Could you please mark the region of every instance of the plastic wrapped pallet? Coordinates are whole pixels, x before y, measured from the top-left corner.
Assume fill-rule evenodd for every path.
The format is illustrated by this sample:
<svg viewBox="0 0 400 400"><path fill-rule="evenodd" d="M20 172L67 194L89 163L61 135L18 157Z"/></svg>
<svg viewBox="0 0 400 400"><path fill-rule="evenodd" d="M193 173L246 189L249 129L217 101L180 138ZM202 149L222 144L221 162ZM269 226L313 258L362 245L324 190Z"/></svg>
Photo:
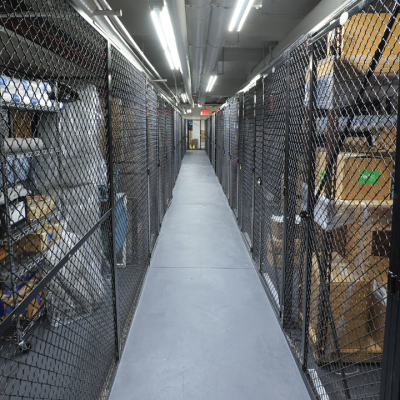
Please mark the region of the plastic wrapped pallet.
<svg viewBox="0 0 400 400"><path fill-rule="evenodd" d="M64 323L84 315L92 313L99 305L104 298L105 290L105 282L102 272L102 255L101 241L96 241L96 248L94 248L87 241L61 269L50 283L48 287L48 299L49 311L52 324ZM51 251L46 254L47 260L51 268L56 265L79 240L78 236L72 233L65 231L61 233L60 238L53 246Z"/></svg>
<svg viewBox="0 0 400 400"><path fill-rule="evenodd" d="M64 221L63 228L80 236L82 236L100 219L100 209L101 205L98 187L96 184L86 184L84 185L65 188L60 191L61 211Z"/></svg>
<svg viewBox="0 0 400 400"><path fill-rule="evenodd" d="M60 155L55 151L50 151L32 158L32 174L31 178L35 188L41 193L46 192L49 188L58 186L60 182ZM37 131L44 144L44 150L60 149L59 136L59 127L58 116L55 114L49 114L41 118L37 127Z"/></svg>
<svg viewBox="0 0 400 400"><path fill-rule="evenodd" d="M89 86L83 89L78 90L79 100L67 104L65 108L61 113L60 130L62 153L62 178L66 185L71 186L93 183L100 184L106 182L106 165L103 150L103 144L105 128L104 123L104 118L100 101L97 90L94 86Z"/></svg>

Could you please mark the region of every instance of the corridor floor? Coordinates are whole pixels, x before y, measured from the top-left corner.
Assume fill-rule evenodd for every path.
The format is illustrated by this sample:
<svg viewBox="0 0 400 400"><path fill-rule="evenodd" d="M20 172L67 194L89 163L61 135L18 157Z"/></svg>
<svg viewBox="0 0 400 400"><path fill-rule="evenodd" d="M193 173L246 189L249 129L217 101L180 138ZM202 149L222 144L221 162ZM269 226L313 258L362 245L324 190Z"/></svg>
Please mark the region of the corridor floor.
<svg viewBox="0 0 400 400"><path fill-rule="evenodd" d="M116 376L110 399L164 400L300 400L310 398L245 246L225 196L204 151L187 151L175 188L173 200L165 218L140 300Z"/></svg>

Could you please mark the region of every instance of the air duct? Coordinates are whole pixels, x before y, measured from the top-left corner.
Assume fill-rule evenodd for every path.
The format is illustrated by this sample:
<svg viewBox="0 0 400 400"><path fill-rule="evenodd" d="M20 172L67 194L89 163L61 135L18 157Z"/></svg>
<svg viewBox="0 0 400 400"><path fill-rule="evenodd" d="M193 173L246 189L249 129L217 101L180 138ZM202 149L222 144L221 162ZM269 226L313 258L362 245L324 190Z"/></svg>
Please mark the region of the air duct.
<svg viewBox="0 0 400 400"><path fill-rule="evenodd" d="M188 0L188 5L186 6L187 22L189 45L189 53L191 62L192 80L192 85L193 93L197 95L199 94L200 85L203 69L207 45L207 40L211 16L213 8L211 6L213 0Z"/></svg>
<svg viewBox="0 0 400 400"><path fill-rule="evenodd" d="M177 46L181 62L182 74L186 93L189 99L189 103L193 105L192 92L191 72L190 65L188 49L188 43L187 30L185 6L183 1L179 0L168 0L168 6L172 23L174 27Z"/></svg>
<svg viewBox="0 0 400 400"><path fill-rule="evenodd" d="M210 22L207 47L200 85L198 103L203 104L205 100L206 87L210 77L211 73L215 68L216 63L224 45L226 32L228 31L228 27L232 12L232 1L228 0L219 0L219 7L213 7Z"/></svg>

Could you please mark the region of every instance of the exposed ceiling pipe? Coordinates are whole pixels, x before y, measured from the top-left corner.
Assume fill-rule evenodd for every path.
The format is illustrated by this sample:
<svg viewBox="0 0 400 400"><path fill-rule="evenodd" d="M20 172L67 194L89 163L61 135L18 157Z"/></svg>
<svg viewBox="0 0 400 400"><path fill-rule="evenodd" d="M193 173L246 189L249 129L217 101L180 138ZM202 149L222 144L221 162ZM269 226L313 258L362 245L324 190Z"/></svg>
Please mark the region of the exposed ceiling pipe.
<svg viewBox="0 0 400 400"><path fill-rule="evenodd" d="M233 4L232 0L219 0L219 7L213 7L210 22L207 46L203 70L200 83L198 103L202 105L205 101L206 93L206 87L211 73L215 68L218 58L223 48L225 41L225 37L228 30L229 21L231 16L231 9Z"/></svg>
<svg viewBox="0 0 400 400"><path fill-rule="evenodd" d="M212 11L212 0L188 0L189 6L186 7L187 21L189 44L189 52L191 64L192 76L192 88L194 94L198 95L199 91L205 56L207 43L207 38L209 30L210 19Z"/></svg>
<svg viewBox="0 0 400 400"><path fill-rule="evenodd" d="M168 7L173 26L176 29L175 34L177 45L181 63L183 79L186 93L189 99L189 103L193 106L193 100L191 76L190 62L188 50L188 40L187 33L186 14L185 5L183 1L179 0L168 0Z"/></svg>

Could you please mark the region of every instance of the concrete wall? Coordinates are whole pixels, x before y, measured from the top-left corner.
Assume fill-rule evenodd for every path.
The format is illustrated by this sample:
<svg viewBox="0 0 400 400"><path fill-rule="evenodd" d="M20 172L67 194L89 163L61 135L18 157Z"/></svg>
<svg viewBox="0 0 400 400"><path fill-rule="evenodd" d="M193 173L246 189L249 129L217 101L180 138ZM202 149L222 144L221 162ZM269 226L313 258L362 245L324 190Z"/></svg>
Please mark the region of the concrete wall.
<svg viewBox="0 0 400 400"><path fill-rule="evenodd" d="M192 140L193 139L198 139L198 143L200 147L200 127L201 121L199 120L193 120Z"/></svg>

